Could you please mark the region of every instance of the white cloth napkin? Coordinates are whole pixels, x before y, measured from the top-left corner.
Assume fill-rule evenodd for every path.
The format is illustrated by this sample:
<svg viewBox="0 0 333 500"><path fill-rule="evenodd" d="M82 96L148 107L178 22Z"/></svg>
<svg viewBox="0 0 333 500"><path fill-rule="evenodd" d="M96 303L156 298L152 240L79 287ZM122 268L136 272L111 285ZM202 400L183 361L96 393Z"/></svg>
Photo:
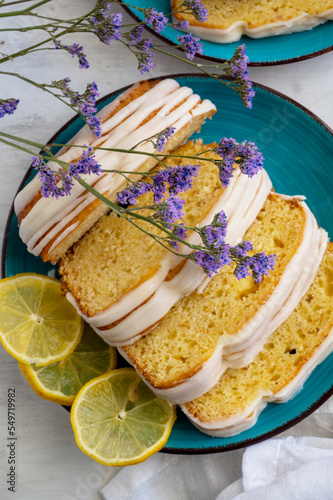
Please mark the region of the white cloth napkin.
<svg viewBox="0 0 333 500"><path fill-rule="evenodd" d="M100 492L102 500L268 500L333 500L333 416L326 402L326 408L321 409L290 430L296 436L304 436L304 430L322 437L294 437L290 436L268 440L245 449L216 454L184 456L159 453L140 464L123 468Z"/></svg>

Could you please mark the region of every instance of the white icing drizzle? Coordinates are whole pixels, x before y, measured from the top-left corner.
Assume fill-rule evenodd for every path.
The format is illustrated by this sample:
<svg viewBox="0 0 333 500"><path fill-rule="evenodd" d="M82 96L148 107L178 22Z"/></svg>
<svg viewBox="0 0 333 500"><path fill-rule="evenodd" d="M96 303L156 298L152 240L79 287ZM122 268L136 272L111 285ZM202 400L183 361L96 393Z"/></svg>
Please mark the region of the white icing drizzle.
<svg viewBox="0 0 333 500"><path fill-rule="evenodd" d="M129 149L142 140L155 134L170 126L175 127L177 132L190 122L194 116L205 114L217 108L208 100L200 101L200 97L187 87L180 87L176 80L167 79L161 81L155 86L120 110L112 118L107 119L112 110L132 91L133 87L120 96L112 103L102 110L101 115L105 120L102 126L103 136L98 140L86 126L72 139L71 143L87 144L120 149ZM72 190L71 196L63 197L57 200L53 198L42 198L37 201L20 224L20 237L27 245L30 252L39 255L43 249L57 234L57 245L68 235L68 231L61 233L64 227L87 206L94 201L95 197L76 182ZM94 155L103 168L107 170L115 169L136 172L147 159L146 155L121 153L99 150ZM123 181L122 176L111 173L107 173L99 176L94 174L88 176L85 180L102 194L106 194L116 191ZM15 210L18 216L39 191L41 186L40 180L36 176L17 196L15 202ZM77 160L84 150L80 148L63 148L62 152L59 157L62 161L69 162ZM138 145L136 150L154 153L154 147L149 141ZM139 125L154 111L158 113L143 125ZM49 165L56 170L60 167L55 163L50 161ZM36 245L39 238L43 239Z"/></svg>
<svg viewBox="0 0 333 500"><path fill-rule="evenodd" d="M151 388L155 391L158 390L158 395L164 399L181 404L196 398L207 392L203 387L207 387L207 381L205 375L209 372L210 388L214 386L228 367L237 367L244 366L251 362L260 350L270 334L282 324L292 312L310 286L317 272L327 244L327 233L317 226L314 216L303 201L299 201L305 209L306 221L302 243L288 264L279 282L270 298L240 330L231 336L222 336L212 356L203 364L201 369L195 374L195 384L191 378L186 379L174 387L166 389ZM233 352L237 353L233 360ZM295 197L298 201L300 197Z"/></svg>
<svg viewBox="0 0 333 500"><path fill-rule="evenodd" d="M247 21L237 21L226 29L212 28L201 26L191 25L184 31L191 32L202 39L218 43L231 43L239 40L244 35L254 38L260 38L285 34L289 34L302 31L309 30L319 25L324 23L328 20L333 20L333 8L322 13L314 15L303 13L298 17L285 21L279 21L254 28L249 28ZM173 21L176 21L175 16Z"/></svg>
<svg viewBox="0 0 333 500"><path fill-rule="evenodd" d="M263 392L243 411L225 418L220 419L210 422L203 422L189 413L185 405L181 406L183 411L190 420L200 431L213 437L227 437L236 435L246 430L255 425L259 415L269 402L282 403L286 402L295 396L302 388L305 382L317 366L326 359L326 358L333 350L333 329L331 329L329 334L316 350L313 355L302 367L296 376L281 390L275 394L270 391Z"/></svg>
<svg viewBox="0 0 333 500"><path fill-rule="evenodd" d="M88 320L97 333L107 342L117 346L126 345L135 341L146 331L163 318L175 303L183 297L191 293L205 280L206 276L201 267L192 261L188 260L182 269L172 280L158 284L155 292L148 301L139 307L152 293L151 286L147 292L147 282L142 284L124 296L121 300L123 306L120 312L117 302L102 312L95 315ZM257 175L250 179L242 174L237 169L233 180L225 190L204 219L200 222L200 226L208 224L212 221L214 215L223 209L228 217L228 229L226 241L232 245L240 241L245 232L255 219L263 205L272 186L266 171L262 170ZM101 330L97 327L110 325L129 313L131 313L116 325L106 330ZM68 292L67 296L81 314L72 296ZM199 237L195 232L195 238L191 238L191 243L199 243Z"/></svg>

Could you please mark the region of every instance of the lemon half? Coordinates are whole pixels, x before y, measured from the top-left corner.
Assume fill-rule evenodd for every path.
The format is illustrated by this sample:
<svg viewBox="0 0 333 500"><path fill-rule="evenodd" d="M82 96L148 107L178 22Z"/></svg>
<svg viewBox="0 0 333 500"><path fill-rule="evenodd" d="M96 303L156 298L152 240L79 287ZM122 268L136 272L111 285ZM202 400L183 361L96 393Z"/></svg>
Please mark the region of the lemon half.
<svg viewBox="0 0 333 500"><path fill-rule="evenodd" d="M92 379L97 377L115 368L117 359L116 349L103 341L93 330L86 322L81 340L73 352L65 359L46 366L27 365L19 363L20 369L36 393L41 397L56 403L67 405L71 405L82 386Z"/></svg>
<svg viewBox="0 0 333 500"><path fill-rule="evenodd" d="M83 321L74 308L61 293L61 282L51 277L34 274L21 274L0 281L0 339L4 347L13 357L26 364L33 363L40 365L45 365L63 359L73 351L80 340L83 330Z"/></svg>
<svg viewBox="0 0 333 500"><path fill-rule="evenodd" d="M132 465L143 461L163 447L169 436L176 417L176 410L167 402L157 397L146 385L133 368L124 368L114 370L87 383L78 393L71 410L71 421L77 444L81 450L95 460L105 465L118 466Z"/></svg>

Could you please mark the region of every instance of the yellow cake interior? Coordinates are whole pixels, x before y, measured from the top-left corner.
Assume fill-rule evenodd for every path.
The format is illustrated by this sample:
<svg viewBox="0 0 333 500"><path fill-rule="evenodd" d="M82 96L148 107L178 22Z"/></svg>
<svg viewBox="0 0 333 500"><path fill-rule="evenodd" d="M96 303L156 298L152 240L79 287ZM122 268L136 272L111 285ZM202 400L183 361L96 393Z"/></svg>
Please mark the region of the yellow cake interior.
<svg viewBox="0 0 333 500"><path fill-rule="evenodd" d="M202 396L184 405L187 411L202 422L214 422L243 412L262 394L275 394L291 382L325 339L333 327L333 243L329 243L317 275L308 291L290 317L272 334L262 350L248 366L240 369L228 369L213 388Z"/></svg>
<svg viewBox="0 0 333 500"><path fill-rule="evenodd" d="M264 251L268 254L278 254L274 271L259 284L255 283L252 277L238 281L234 276L232 267L224 267L209 283L201 294L195 292L179 301L169 312L159 325L146 335L124 349L141 374L156 388L169 388L194 375L213 354L221 336L232 336L245 324L268 299L279 281L286 266L299 247L302 240L305 223L305 214L302 205L294 200L287 200L275 194L270 194L257 218L244 236L244 240L250 240L253 244L255 253Z"/></svg>

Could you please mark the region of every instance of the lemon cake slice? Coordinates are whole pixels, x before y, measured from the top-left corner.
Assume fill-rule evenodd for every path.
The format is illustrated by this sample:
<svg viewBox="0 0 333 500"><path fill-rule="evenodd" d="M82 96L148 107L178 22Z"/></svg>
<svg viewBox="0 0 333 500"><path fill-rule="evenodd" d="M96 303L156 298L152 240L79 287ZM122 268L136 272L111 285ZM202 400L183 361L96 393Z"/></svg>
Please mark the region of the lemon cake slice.
<svg viewBox="0 0 333 500"><path fill-rule="evenodd" d="M262 210L243 238L252 241L255 252L264 251L269 254L277 254L275 269L258 284L250 277L237 281L231 267L226 267L210 280L201 293L195 292L178 302L169 312L157 327L132 344L119 349L121 354L134 366L144 379L159 396L175 403L184 403L202 395L215 385L224 371L230 366L246 364L261 349L269 335L288 317L310 285L318 269L327 241L327 234L319 228L313 214L299 197L287 197L276 194L270 194Z"/></svg>
<svg viewBox="0 0 333 500"><path fill-rule="evenodd" d="M119 96L110 104L103 108L98 115L101 119L102 136L98 139L86 125L72 140L70 144L89 145L95 147L129 149L137 145L136 150L151 153L155 151L153 144L144 140L172 126L176 129L167 143L163 152L170 151L182 143L203 124L207 117L211 117L217 110L209 100L201 100L189 87L181 87L175 80L167 79L161 81L143 82L136 84ZM74 185L70 196L66 196L58 199L41 197L41 180L36 176L15 198L15 208L20 227L20 236L33 255L40 255L44 261L56 263L65 252L76 241L103 215L109 211L108 207L78 183ZM153 168L158 163L154 157L146 155L96 150L95 155L97 162L106 170L116 169L133 172L145 172ZM101 175L91 174L84 179L103 195L115 202L117 192L125 187L126 183L124 176L110 172ZM75 147L65 147L59 154L59 159L65 162L76 162L82 155L83 149ZM50 166L56 170L59 164L50 162ZM137 175L133 174L132 179L139 180Z"/></svg>
<svg viewBox="0 0 333 500"><path fill-rule="evenodd" d="M67 294L67 298L84 318L104 340L113 345L131 343L135 336L143 334L145 330L164 315L179 298L195 290L206 276L200 267L194 263L185 274L188 265L182 257L173 254L127 221L111 214L102 218L60 261L59 269ZM272 187L267 173L262 170L252 178L245 176L236 168L230 183L225 189L221 184L218 166L211 162L203 161L203 158L219 159L213 151L202 153L214 148L217 144L205 145L200 141L194 142L190 141L176 150L174 154L193 156L199 153L201 166L191 188L179 196L185 200L183 222L191 227L210 224L215 214L224 209L228 219L227 240L235 243L240 240L261 209ZM169 286L177 276L182 277L176 292L170 299L163 301L163 307L157 306L158 312L154 318L150 312L155 306L154 296L161 286ZM148 325L138 321L137 329L127 328L128 324L134 324L131 317L132 311L139 311L141 304L149 304L150 315L145 319ZM150 191L138 199L138 206L148 206L153 204L153 196ZM187 158L170 158L165 161L170 167L188 164ZM188 240L196 244L200 243L198 233L190 233ZM139 224L144 230L158 231L144 221ZM191 250L187 247L179 249L185 253ZM120 325L125 321L125 329ZM145 209L139 212L145 215Z"/></svg>
<svg viewBox="0 0 333 500"><path fill-rule="evenodd" d="M280 0L203 0L203 5L208 11L208 19L204 22L197 21L193 15L182 13L183 8L183 0L172 0L172 8L175 12L173 20L180 21L186 20L190 23L187 30L203 39L218 43L229 43L239 40L243 34L253 38L257 38L292 33L310 29L329 20L333 20L333 0L314 0L310 1L298 0L287 2Z"/></svg>
<svg viewBox="0 0 333 500"><path fill-rule="evenodd" d="M290 316L270 337L262 350L248 366L240 369L229 368L211 390L202 396L182 406L183 410L197 428L208 435L225 437L237 434L251 427L256 423L258 416L268 402L283 403L292 398L301 388L316 366L324 360L333 350L333 244L329 243L319 270L311 286L297 307Z"/></svg>

